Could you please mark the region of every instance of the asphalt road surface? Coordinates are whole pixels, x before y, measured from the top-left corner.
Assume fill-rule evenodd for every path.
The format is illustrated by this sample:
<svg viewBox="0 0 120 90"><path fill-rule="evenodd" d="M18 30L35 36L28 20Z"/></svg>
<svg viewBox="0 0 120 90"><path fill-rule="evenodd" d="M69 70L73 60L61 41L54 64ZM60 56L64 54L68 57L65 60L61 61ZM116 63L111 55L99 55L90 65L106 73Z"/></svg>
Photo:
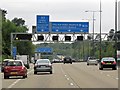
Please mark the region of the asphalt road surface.
<svg viewBox="0 0 120 90"><path fill-rule="evenodd" d="M3 79L3 76L2 77L2 88L118 88L118 70L107 69L101 70L98 69L98 66L93 65L87 66L85 62L80 62L82 63L65 64L61 63L54 63L53 66L53 74L45 73L39 73L36 75L34 75L33 70L33 65L31 65L31 67L28 71L28 78L24 79L23 79L20 77L12 77L9 79ZM1 74L3 75L3 73Z"/></svg>

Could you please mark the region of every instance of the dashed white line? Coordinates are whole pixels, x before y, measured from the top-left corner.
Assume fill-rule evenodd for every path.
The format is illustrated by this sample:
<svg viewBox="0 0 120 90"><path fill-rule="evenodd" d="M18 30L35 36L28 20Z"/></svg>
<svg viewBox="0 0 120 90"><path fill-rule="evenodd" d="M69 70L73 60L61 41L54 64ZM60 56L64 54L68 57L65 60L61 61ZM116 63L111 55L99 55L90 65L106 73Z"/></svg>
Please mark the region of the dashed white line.
<svg viewBox="0 0 120 90"><path fill-rule="evenodd" d="M69 84L72 86L75 84L71 83Z"/></svg>
<svg viewBox="0 0 120 90"><path fill-rule="evenodd" d="M69 78L66 79L69 80Z"/></svg>
<svg viewBox="0 0 120 90"><path fill-rule="evenodd" d="M64 76L67 77L67 75Z"/></svg>
<svg viewBox="0 0 120 90"><path fill-rule="evenodd" d="M109 77L111 75L106 75Z"/></svg>
<svg viewBox="0 0 120 90"><path fill-rule="evenodd" d="M115 78L118 80L120 78Z"/></svg>

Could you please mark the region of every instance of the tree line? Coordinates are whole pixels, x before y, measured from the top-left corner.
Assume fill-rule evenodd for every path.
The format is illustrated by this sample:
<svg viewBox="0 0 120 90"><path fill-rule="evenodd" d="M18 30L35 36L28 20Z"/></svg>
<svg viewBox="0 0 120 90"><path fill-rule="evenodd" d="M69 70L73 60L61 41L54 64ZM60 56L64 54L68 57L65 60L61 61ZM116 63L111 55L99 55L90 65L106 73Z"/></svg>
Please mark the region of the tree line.
<svg viewBox="0 0 120 90"><path fill-rule="evenodd" d="M1 43L2 47L1 45L2 49L1 47L2 51L1 49L2 53L2 57L3 57L2 59L8 58L12 58L11 53L11 33L14 33L23 32L23 33L28 31L29 30L25 24L25 20L21 19L23 18L18 18L16 17L12 20L7 19L6 17L7 11L5 10L1 10L2 12L1 16L2 18L2 23L1 27L2 35L1 33L2 37L2 45ZM24 41L20 42L20 41L15 42L14 40L13 42L13 46L17 47L17 54L22 55L27 55L25 54L32 56L34 53L34 48L35 46L31 43L33 42Z"/></svg>

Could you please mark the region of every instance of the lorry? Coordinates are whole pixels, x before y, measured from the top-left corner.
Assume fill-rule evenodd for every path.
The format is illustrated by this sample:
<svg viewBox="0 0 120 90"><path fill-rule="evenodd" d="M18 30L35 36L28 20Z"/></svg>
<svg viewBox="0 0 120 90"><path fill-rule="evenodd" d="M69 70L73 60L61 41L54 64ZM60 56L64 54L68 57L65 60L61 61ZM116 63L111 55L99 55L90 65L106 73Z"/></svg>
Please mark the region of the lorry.
<svg viewBox="0 0 120 90"><path fill-rule="evenodd" d="M22 60L24 64L27 68L28 70L30 68L29 61L29 55L16 55L16 59L18 60Z"/></svg>

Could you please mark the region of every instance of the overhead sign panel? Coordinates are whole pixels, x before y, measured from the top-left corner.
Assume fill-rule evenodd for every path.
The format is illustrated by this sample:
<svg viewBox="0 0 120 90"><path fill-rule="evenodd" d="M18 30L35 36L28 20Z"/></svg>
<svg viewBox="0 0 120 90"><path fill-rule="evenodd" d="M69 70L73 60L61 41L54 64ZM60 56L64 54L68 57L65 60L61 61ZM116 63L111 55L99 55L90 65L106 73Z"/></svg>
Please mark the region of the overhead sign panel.
<svg viewBox="0 0 120 90"><path fill-rule="evenodd" d="M36 31L37 33L44 32L49 32L49 15L37 15L37 27Z"/></svg>
<svg viewBox="0 0 120 90"><path fill-rule="evenodd" d="M12 49L12 56L15 57L17 53L17 49L18 48L14 47Z"/></svg>
<svg viewBox="0 0 120 90"><path fill-rule="evenodd" d="M37 48L35 52L44 53L52 53L53 49L52 51L52 48L46 47L42 47L44 48Z"/></svg>
<svg viewBox="0 0 120 90"><path fill-rule="evenodd" d="M69 32L74 33L72 32L79 33L79 32L88 33L89 31L89 22L51 22L52 30L52 32L59 32L68 33Z"/></svg>

